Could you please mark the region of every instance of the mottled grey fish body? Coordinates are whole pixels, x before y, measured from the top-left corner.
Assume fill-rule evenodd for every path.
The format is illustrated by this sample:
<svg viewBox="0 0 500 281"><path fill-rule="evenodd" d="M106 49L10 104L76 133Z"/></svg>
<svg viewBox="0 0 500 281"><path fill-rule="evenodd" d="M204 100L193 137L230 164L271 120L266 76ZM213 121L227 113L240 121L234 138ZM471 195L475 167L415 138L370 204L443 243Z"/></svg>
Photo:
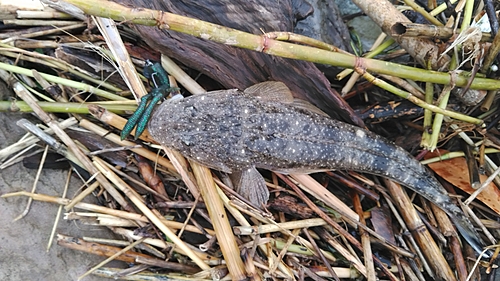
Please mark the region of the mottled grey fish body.
<svg viewBox="0 0 500 281"><path fill-rule="evenodd" d="M304 173L337 169L359 171L387 177L414 190L447 212L456 224L462 234L477 250L481 250L479 239L471 224L460 209L453 203L445 190L433 176L415 159L406 151L372 132L347 124L290 103L283 103L272 101L236 90L212 92L170 102L163 103L155 113L149 124L149 132L162 145L179 151L185 156L212 168L229 173L255 167L288 173Z"/></svg>

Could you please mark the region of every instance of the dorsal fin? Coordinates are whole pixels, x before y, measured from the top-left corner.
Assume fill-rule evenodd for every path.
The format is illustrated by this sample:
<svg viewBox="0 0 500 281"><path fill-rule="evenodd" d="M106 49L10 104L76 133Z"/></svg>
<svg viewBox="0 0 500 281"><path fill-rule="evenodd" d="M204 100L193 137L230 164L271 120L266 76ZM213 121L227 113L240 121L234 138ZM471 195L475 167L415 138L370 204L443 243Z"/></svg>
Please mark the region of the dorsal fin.
<svg viewBox="0 0 500 281"><path fill-rule="evenodd" d="M329 115L324 112L320 109L307 101L299 99L294 99L293 104L291 104L295 107L313 112L321 115L329 117Z"/></svg>
<svg viewBox="0 0 500 281"><path fill-rule="evenodd" d="M285 103L292 103L294 99L290 90L284 83L276 81L268 81L259 83L249 87L243 91L248 94L266 101L271 101Z"/></svg>

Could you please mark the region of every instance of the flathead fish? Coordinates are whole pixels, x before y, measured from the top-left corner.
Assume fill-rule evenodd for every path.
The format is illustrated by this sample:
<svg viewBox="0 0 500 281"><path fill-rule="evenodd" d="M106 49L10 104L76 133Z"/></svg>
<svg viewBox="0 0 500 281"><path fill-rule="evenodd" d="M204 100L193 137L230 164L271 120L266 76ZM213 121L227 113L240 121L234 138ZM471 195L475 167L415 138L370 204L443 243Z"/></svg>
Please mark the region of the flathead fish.
<svg viewBox="0 0 500 281"><path fill-rule="evenodd" d="M476 251L482 252L481 241L471 222L453 202L446 191L424 166L406 151L383 138L367 130L332 119L307 104L294 101L287 87L281 82L263 82L242 91L236 89L211 92L177 100L164 102L155 112L148 126L150 134L162 145L176 150L185 156L211 168L228 173L237 173L241 175L240 193L254 202L260 203L267 202L269 194L262 177L255 168L262 168L284 173L308 173L329 170L352 170L386 177L410 188L438 206L448 214L462 235Z"/></svg>

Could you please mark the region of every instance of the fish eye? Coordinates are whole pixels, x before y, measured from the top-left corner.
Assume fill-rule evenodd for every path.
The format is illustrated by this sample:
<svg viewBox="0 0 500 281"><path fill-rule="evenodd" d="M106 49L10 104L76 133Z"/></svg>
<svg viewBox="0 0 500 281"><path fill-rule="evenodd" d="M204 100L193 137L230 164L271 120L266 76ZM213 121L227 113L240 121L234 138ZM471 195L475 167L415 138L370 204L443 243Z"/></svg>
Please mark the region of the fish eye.
<svg viewBox="0 0 500 281"><path fill-rule="evenodd" d="M191 146L193 143L193 137L188 135L183 135L180 140L187 146Z"/></svg>
<svg viewBox="0 0 500 281"><path fill-rule="evenodd" d="M184 112L188 114L189 116L194 117L196 116L198 111L197 108L192 105L191 105L184 107Z"/></svg>

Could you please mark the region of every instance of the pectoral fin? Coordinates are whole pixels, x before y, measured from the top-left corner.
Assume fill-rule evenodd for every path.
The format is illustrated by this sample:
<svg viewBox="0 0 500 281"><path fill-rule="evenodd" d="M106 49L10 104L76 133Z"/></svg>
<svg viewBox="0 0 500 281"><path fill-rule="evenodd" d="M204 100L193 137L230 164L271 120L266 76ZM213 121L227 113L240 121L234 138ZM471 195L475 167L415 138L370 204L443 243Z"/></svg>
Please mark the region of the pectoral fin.
<svg viewBox="0 0 500 281"><path fill-rule="evenodd" d="M269 192L266 185L265 181L261 174L253 166L241 171L236 171L231 174L231 178L235 187L236 192L248 200L256 206L261 207L267 204L269 197Z"/></svg>

